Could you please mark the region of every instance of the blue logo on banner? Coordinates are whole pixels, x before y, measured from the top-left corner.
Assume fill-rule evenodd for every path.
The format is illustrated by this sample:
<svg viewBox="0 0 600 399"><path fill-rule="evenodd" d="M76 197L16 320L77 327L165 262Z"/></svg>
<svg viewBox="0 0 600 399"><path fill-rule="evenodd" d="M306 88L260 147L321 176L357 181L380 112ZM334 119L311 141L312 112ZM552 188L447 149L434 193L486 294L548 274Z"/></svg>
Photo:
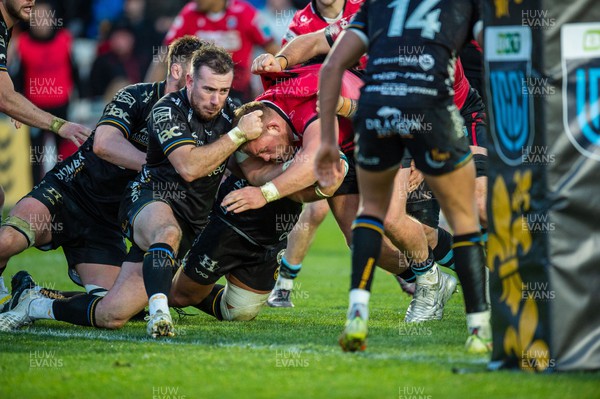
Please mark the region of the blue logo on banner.
<svg viewBox="0 0 600 399"><path fill-rule="evenodd" d="M509 165L516 165L521 163L523 149L528 146L533 138L530 128L530 113L528 92L526 88L526 76L523 70L506 70L499 69L490 71L490 80L492 99L492 109L494 124L495 147L501 159Z"/></svg>
<svg viewBox="0 0 600 399"><path fill-rule="evenodd" d="M563 93L564 126L570 140L580 153L592 159L600 161L600 65L599 61L588 61L587 65L582 66L568 59L566 64L565 73L566 89Z"/></svg>
<svg viewBox="0 0 600 399"><path fill-rule="evenodd" d="M589 144L597 146L600 142L600 106L598 93L600 86L600 68L592 68L588 70L580 68L575 71L576 77L576 111L578 126L579 129L588 143L582 143L586 148ZM589 75L589 81L585 76Z"/></svg>

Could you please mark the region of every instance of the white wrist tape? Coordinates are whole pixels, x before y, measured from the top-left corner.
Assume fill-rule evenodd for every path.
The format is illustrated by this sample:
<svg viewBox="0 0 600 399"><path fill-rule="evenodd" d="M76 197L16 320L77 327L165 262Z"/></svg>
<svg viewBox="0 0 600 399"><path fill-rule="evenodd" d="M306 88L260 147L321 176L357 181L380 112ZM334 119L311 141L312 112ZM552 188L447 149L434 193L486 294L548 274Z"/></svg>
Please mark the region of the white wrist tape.
<svg viewBox="0 0 600 399"><path fill-rule="evenodd" d="M332 195L328 195L322 192L319 186L315 186L315 192L318 197L323 199L332 197Z"/></svg>
<svg viewBox="0 0 600 399"><path fill-rule="evenodd" d="M277 200L281 197L276 186L271 182L266 183L260 187L261 191L261 192L267 203Z"/></svg>
<svg viewBox="0 0 600 399"><path fill-rule="evenodd" d="M231 129L227 134L234 143L239 146L247 141L247 139L245 133L238 127L234 127L236 128Z"/></svg>

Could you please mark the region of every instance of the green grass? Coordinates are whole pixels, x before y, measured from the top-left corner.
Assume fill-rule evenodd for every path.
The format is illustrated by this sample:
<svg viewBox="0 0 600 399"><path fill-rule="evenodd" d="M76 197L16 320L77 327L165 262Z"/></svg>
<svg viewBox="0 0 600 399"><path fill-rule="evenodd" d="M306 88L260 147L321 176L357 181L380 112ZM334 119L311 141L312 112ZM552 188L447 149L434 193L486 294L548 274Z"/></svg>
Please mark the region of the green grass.
<svg viewBox="0 0 600 399"><path fill-rule="evenodd" d="M485 372L485 357L466 355L463 351L465 326L461 295L455 295L447 306L444 320L409 328L401 323L410 298L401 293L393 278L381 270L377 271L371 303L370 334L367 351L359 354L342 353L336 342L345 318L349 280L349 254L330 217L319 231L316 243L304 263L305 267L297 282L293 309L264 309L255 321L226 323L219 322L203 314L178 321L178 337L169 340L153 341L146 338L144 322L132 322L120 331L95 330L53 322L38 322L27 330L17 333L0 335L0 398L172 398L184 399L203 398L404 398L428 399L449 398L600 398L599 375L580 373L543 375L509 372ZM28 269L37 281L58 289L74 289L74 285L68 280L64 258L59 251L45 253L29 250L10 261L6 275L10 276L20 269ZM469 369L473 373L453 374L452 368Z"/></svg>

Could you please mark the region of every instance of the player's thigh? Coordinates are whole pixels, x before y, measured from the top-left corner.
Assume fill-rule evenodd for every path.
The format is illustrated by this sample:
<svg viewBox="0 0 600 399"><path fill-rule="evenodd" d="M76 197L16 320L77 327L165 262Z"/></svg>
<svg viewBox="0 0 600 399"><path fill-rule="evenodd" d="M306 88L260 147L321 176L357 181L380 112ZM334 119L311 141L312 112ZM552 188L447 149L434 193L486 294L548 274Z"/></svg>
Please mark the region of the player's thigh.
<svg viewBox="0 0 600 399"><path fill-rule="evenodd" d="M96 322L98 326L110 328L114 326L115 323L120 324L124 323L145 308L148 300L143 279L142 263L123 262L120 272L113 286L99 303L96 309Z"/></svg>
<svg viewBox="0 0 600 399"><path fill-rule="evenodd" d="M383 220L387 212L394 188L394 180L397 173L398 169L393 167L389 169L381 171L375 171L365 170L358 166L357 170L360 196L359 213L377 217Z"/></svg>
<svg viewBox="0 0 600 399"><path fill-rule="evenodd" d="M133 237L135 242L141 249L146 250L154 243L161 242L165 242L172 246L177 251L182 233L179 225L170 206L164 202L158 201L154 201L144 206L135 217L133 221Z"/></svg>
<svg viewBox="0 0 600 399"><path fill-rule="evenodd" d="M88 263L81 263L74 266L77 272L83 285L94 285L110 290L113 286L121 270L121 267L113 265Z"/></svg>

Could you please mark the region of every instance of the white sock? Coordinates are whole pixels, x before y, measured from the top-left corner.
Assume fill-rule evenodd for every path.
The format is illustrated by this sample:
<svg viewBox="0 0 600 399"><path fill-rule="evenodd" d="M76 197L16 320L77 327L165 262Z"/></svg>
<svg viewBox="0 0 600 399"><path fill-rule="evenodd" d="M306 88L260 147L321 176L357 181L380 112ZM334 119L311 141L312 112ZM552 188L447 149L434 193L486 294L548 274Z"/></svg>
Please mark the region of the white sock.
<svg viewBox="0 0 600 399"><path fill-rule="evenodd" d="M108 291L104 288L100 286L92 284L85 284L84 288L88 294L97 295L95 296L104 297L107 293Z"/></svg>
<svg viewBox="0 0 600 399"><path fill-rule="evenodd" d="M43 297L32 300L29 306L28 313L31 318L36 319L55 319L52 307L54 300L49 298Z"/></svg>
<svg viewBox="0 0 600 399"><path fill-rule="evenodd" d="M280 289L291 290L293 289L294 281L293 279L289 279L281 276L282 275L279 275L275 285L275 289Z"/></svg>
<svg viewBox="0 0 600 399"><path fill-rule="evenodd" d="M159 309L164 313L169 313L168 300L166 295L161 293L152 295L149 299L149 313L152 317Z"/></svg>
<svg viewBox="0 0 600 399"><path fill-rule="evenodd" d="M8 291L4 283L3 276L0 276L0 292L4 292L8 293Z"/></svg>
<svg viewBox="0 0 600 399"><path fill-rule="evenodd" d="M349 303L348 316L351 316L353 312L357 309L365 320L368 320L369 315L368 312L368 306L371 292L361 289L351 289L349 296Z"/></svg>
<svg viewBox="0 0 600 399"><path fill-rule="evenodd" d="M467 326L470 334L471 334L473 329L478 329L478 335L482 338L491 339L491 328L490 321L491 313L489 309L485 311L481 312L470 313L466 315Z"/></svg>
<svg viewBox="0 0 600 399"><path fill-rule="evenodd" d="M416 278L416 283L421 285L423 284L428 285L432 285L437 283L438 281L438 266L434 263L433 267L428 271L425 273L421 275L417 275Z"/></svg>

